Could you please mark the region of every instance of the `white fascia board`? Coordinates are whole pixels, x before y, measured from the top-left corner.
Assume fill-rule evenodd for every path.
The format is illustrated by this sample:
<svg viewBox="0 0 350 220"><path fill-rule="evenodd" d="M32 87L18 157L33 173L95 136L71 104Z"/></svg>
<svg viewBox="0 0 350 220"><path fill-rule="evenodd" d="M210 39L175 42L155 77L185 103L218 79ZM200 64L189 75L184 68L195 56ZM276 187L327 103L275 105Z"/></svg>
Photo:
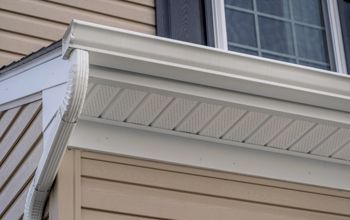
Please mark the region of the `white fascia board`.
<svg viewBox="0 0 350 220"><path fill-rule="evenodd" d="M0 82L7 79L12 77L18 74L20 74L24 72L34 68L56 58L61 56L62 52L62 50L60 47L46 53L35 59L17 66L13 68L9 68L6 72L1 73L0 80ZM8 66L11 67L12 65Z"/></svg>
<svg viewBox="0 0 350 220"><path fill-rule="evenodd" d="M39 93L44 90L67 82L68 78L69 69L71 65L69 60L63 60L61 56L57 55L47 61L47 57L45 56L38 58L34 61L35 65L33 63L29 64L25 64L15 69L5 73L4 76L0 76L0 94L2 94L0 97L0 105L15 101L24 97Z"/></svg>
<svg viewBox="0 0 350 220"><path fill-rule="evenodd" d="M211 142L209 138L201 140L198 136L178 132L178 135L146 131L152 128L144 127L121 122L119 126L102 123L98 123L98 118L95 122L83 120L79 121L76 128L70 138L68 144L69 148L75 148L116 155L122 155L171 163L229 172L293 182L337 189L350 190L349 163L335 163L331 160L316 158L296 157L293 153L289 154L282 154L276 151L272 152L262 151L247 147L238 147L232 142L221 143Z"/></svg>
<svg viewBox="0 0 350 220"><path fill-rule="evenodd" d="M63 42L63 55L67 57L72 49L77 48L89 51L90 57L90 64L118 69L186 82L235 91L260 96L305 104L325 108L348 112L350 111L350 77L328 71L256 57L188 43L133 32L86 22L74 20L65 35Z"/></svg>

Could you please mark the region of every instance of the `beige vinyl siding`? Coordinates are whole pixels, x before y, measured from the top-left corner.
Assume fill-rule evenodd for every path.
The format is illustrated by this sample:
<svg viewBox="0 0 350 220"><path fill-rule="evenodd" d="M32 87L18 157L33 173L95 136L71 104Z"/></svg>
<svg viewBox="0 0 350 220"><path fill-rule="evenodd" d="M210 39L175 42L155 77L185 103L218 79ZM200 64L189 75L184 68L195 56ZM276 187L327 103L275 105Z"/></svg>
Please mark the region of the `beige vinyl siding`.
<svg viewBox="0 0 350 220"><path fill-rule="evenodd" d="M0 66L7 64L43 47L61 38L68 25L72 19L78 19L120 28L151 34L155 34L155 23L154 0L56 0L49 0L45 1L37 0L0 0Z"/></svg>
<svg viewBox="0 0 350 220"><path fill-rule="evenodd" d="M1 160L0 165L0 219L8 220L19 219L23 214L24 206L27 192L42 152L42 131L41 100L33 102L20 106L5 110L0 115L0 156Z"/></svg>
<svg viewBox="0 0 350 220"><path fill-rule="evenodd" d="M65 166L60 169L61 173L57 180L61 183L55 185L55 191L68 192L63 200L61 195L61 203L56 202L57 206L53 208L61 207L61 213L67 214L64 209L70 210L71 219L101 219L189 219L193 220L200 219L264 219L269 220L300 219L307 220L350 219L350 192L291 183L200 169L110 155L74 150L69 150L65 159ZM63 178L65 172L69 177L70 186ZM70 201L68 206L64 201Z"/></svg>

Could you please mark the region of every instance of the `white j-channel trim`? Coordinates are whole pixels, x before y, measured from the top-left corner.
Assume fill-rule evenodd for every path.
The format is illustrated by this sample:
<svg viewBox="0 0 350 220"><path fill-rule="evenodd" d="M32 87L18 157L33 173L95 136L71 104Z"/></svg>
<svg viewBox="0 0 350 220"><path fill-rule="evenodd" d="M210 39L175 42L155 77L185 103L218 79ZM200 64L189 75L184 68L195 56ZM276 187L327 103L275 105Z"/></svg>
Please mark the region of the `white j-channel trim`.
<svg viewBox="0 0 350 220"><path fill-rule="evenodd" d="M350 112L350 77L318 69L266 59L259 57L240 54L207 47L133 32L80 21L73 21L63 40L63 52L66 57L74 47L89 51L90 57L90 64L140 73L147 75L173 79L181 81L251 94L261 96L343 111Z"/></svg>
<svg viewBox="0 0 350 220"><path fill-rule="evenodd" d="M24 97L25 98L18 99L2 105L0 105L0 112L3 111L20 106L39 100L43 97L42 96L41 92L38 93Z"/></svg>
<svg viewBox="0 0 350 220"><path fill-rule="evenodd" d="M337 69L337 72L343 73L347 74L347 69L345 55L344 47L341 28L339 14L338 5L337 1L333 0L327 0L327 2L330 26L334 51L335 61Z"/></svg>
<svg viewBox="0 0 350 220"><path fill-rule="evenodd" d="M60 84L55 87L48 88L43 91L43 113L44 121L48 125L44 127L43 136L43 152L36 170L35 175L27 195L25 206L24 215L24 220L36 220L42 219L43 212L52 184L54 180L61 160L65 152L68 140L76 124L78 117L82 110L83 105L87 89L88 81L89 65L88 52L79 49L72 51L69 61L58 67L54 65L46 66L46 71L50 71L56 67L58 72L62 71L61 75L65 76L65 83ZM55 101L59 104L54 104Z"/></svg>
<svg viewBox="0 0 350 220"><path fill-rule="evenodd" d="M227 37L226 20L225 13L224 0L212 0L213 19L214 33L215 45L216 47L224 50L228 50Z"/></svg>
<svg viewBox="0 0 350 220"><path fill-rule="evenodd" d="M300 183L346 190L350 190L349 164L341 164L309 158L304 158L272 152L266 152L254 149L243 148L221 143L215 143L205 140L201 140L172 135L164 134L137 129L80 120L68 143L69 147L106 153L117 155L123 155L166 162L203 168L237 173L242 174Z"/></svg>

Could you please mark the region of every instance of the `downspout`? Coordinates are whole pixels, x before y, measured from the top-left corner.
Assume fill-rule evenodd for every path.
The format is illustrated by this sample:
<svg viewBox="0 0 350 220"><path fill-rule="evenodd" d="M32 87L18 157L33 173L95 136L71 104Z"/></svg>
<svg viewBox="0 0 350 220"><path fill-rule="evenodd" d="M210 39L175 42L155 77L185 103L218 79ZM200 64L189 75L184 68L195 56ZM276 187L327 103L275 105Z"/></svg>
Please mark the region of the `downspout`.
<svg viewBox="0 0 350 220"><path fill-rule="evenodd" d="M38 167L26 198L24 214L24 220L37 220L42 219L44 208L61 161L67 146L68 139L76 125L78 117L81 113L87 89L89 68L88 56L88 52L76 49L71 53L70 60L72 59L69 75L67 82L65 85L65 90L61 96L62 103L58 107L56 112L44 132L44 142L43 153L40 159ZM57 97L61 94L55 94Z"/></svg>

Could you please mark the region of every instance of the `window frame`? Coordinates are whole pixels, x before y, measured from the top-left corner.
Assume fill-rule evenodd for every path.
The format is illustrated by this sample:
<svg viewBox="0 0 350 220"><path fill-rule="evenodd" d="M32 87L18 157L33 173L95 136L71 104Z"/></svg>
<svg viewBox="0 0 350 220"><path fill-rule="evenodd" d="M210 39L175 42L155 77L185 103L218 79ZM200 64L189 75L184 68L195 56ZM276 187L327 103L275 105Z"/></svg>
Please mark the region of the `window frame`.
<svg viewBox="0 0 350 220"><path fill-rule="evenodd" d="M344 45L342 36L340 20L338 8L338 2L333 0L326 0L327 10L328 14L327 18L329 23L330 29L330 35L332 47L332 51L330 52L334 57L335 70L330 70L338 73L347 74L347 65L345 55ZM225 0L210 0L212 1L214 37L215 47L228 51L227 30L226 26L225 7Z"/></svg>

